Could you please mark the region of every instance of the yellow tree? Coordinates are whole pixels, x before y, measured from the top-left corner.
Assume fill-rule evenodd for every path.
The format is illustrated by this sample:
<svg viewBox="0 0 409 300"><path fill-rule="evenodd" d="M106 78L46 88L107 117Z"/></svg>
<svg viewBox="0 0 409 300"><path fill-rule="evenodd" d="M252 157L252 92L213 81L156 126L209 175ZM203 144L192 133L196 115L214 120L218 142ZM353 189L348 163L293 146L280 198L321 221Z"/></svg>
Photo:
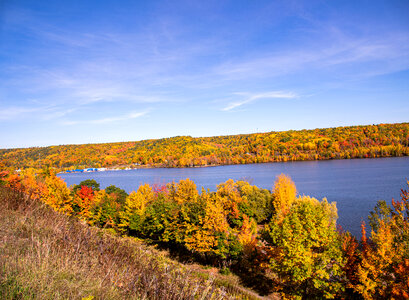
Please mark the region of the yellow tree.
<svg viewBox="0 0 409 300"><path fill-rule="evenodd" d="M199 195L197 189L196 185L193 181L188 178L185 180L180 180L178 184L174 182L168 185L170 197L179 204L182 204L186 202L192 202L196 201Z"/></svg>
<svg viewBox="0 0 409 300"><path fill-rule="evenodd" d="M240 193L238 184L231 179L230 179L223 183L218 185L216 194L217 202L221 205L225 212L225 214L229 223L232 227L237 228L242 225L241 218L240 210L239 209L239 205L246 200L242 198Z"/></svg>
<svg viewBox="0 0 409 300"><path fill-rule="evenodd" d="M381 220L377 232L372 232L372 240L376 246L372 247L367 241L363 227L363 234L362 241L363 245L362 260L358 268L358 272L359 283L355 286L355 290L359 292L365 299L383 298L387 298L389 290L387 283L393 280L391 270L388 270L392 263L396 258L397 250L394 246L394 237L389 226L385 222L384 220Z"/></svg>
<svg viewBox="0 0 409 300"><path fill-rule="evenodd" d="M255 219L250 219L247 215L243 215L243 224L238 234L238 240L241 244L243 248L244 254L245 256L249 256L252 254L256 247L257 243L257 223L253 220Z"/></svg>
<svg viewBox="0 0 409 300"><path fill-rule="evenodd" d="M64 213L68 215L73 214L73 206L74 202L69 190L65 182L60 178L54 175L52 175L45 178L46 191L44 191L43 198L44 202L49 205L57 211Z"/></svg>
<svg viewBox="0 0 409 300"><path fill-rule="evenodd" d="M121 215L121 223L119 226L124 229L138 230L141 223L141 219L144 214L146 209L146 205L150 202L154 200L155 194L149 184L145 184L140 186L136 192L134 191L126 198L123 212Z"/></svg>
<svg viewBox="0 0 409 300"><path fill-rule="evenodd" d="M219 256L224 257L227 251L226 249L225 240L221 237L227 234L229 227L222 204L218 200L207 193L201 194L205 203L205 216L200 218L199 224L196 228L192 228L190 235L186 236L185 240L185 244L188 249L201 253L211 253Z"/></svg>
<svg viewBox="0 0 409 300"><path fill-rule="evenodd" d="M176 203L172 222L165 230L165 234L177 242L183 244L185 239L190 233L193 228L199 224L199 217L204 215L203 210L204 208L202 199L199 195L195 183L189 179L181 180L178 184L174 183L168 185L169 195L169 199Z"/></svg>
<svg viewBox="0 0 409 300"><path fill-rule="evenodd" d="M274 185L273 192L274 199L273 200L273 205L275 209L275 212L278 218L278 222L280 222L290 210L291 206L296 200L296 187L294 183L289 176L282 174L277 177Z"/></svg>

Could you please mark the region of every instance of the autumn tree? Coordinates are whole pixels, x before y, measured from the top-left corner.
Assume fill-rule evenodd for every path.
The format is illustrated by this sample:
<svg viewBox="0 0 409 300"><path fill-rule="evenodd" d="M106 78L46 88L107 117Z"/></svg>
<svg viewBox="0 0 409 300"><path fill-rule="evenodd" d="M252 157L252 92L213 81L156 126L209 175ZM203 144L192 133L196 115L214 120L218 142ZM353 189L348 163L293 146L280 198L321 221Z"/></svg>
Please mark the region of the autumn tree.
<svg viewBox="0 0 409 300"><path fill-rule="evenodd" d="M248 257L252 256L253 252L255 251L258 240L257 229L257 224L254 219L249 218L247 215L244 215L243 220L243 224L237 236L240 243L242 247L244 256Z"/></svg>
<svg viewBox="0 0 409 300"><path fill-rule="evenodd" d="M152 239L156 241L168 242L173 240L173 232L169 230L176 217L179 210L179 206L173 200L168 198L166 194L160 193L155 195L155 199L147 206L143 216L143 221L140 226L141 230L141 234L146 237Z"/></svg>
<svg viewBox="0 0 409 300"><path fill-rule="evenodd" d="M205 211L204 216L200 218L199 224L193 228L190 235L185 240L185 244L187 248L193 251L207 255L212 255L223 258L226 258L228 253L227 234L229 227L223 206L223 203L213 195L206 192L202 193L202 195L205 207Z"/></svg>
<svg viewBox="0 0 409 300"><path fill-rule="evenodd" d="M90 188L94 191L99 191L100 189L100 184L93 179L86 179L88 180L81 181L78 185L74 185L72 189L73 193L76 194L81 188L81 187L85 186Z"/></svg>
<svg viewBox="0 0 409 300"><path fill-rule="evenodd" d="M95 193L91 187L84 185L75 193L74 198L74 203L73 207L75 212L79 214L82 218L86 220L90 218L91 214L91 205L93 204L93 200L95 195Z"/></svg>
<svg viewBox="0 0 409 300"><path fill-rule="evenodd" d="M334 298L343 288L338 278L341 276L343 263L339 237L336 228L337 211L335 203L329 204L324 198L321 202L316 199L304 196L293 200L295 189L288 179L284 177L284 185L290 187L285 189L283 193L277 193L285 200L290 199L293 203L289 207L286 201L280 201L276 207L285 209L286 214L277 214L270 222L264 235L272 249L274 255L270 261L270 269L277 274L281 282L283 293L305 298ZM279 187L283 186L280 181Z"/></svg>
<svg viewBox="0 0 409 300"><path fill-rule="evenodd" d="M88 215L88 220L90 224L106 228L116 228L120 222L119 217L121 205L118 201L117 198L106 192L106 190L100 190L95 193L90 209L90 213Z"/></svg>
<svg viewBox="0 0 409 300"><path fill-rule="evenodd" d="M272 193L266 189L261 189L256 186L252 185L245 181L238 181L237 183L238 189L243 200L238 205L240 211L247 216L254 219L257 223L264 223L268 221L272 216L274 212L273 203L273 199L274 197Z"/></svg>
<svg viewBox="0 0 409 300"><path fill-rule="evenodd" d="M189 178L185 180L181 180L178 184L173 183L168 187L169 193L169 198L173 200L177 205L178 209L174 211L175 215L173 221L165 233L170 239L179 244L185 246L185 239L189 237L193 229L199 224L200 218L204 216L204 205L203 198L199 196L196 186Z"/></svg>
<svg viewBox="0 0 409 300"><path fill-rule="evenodd" d="M289 176L282 174L277 177L274 185L273 192L274 199L273 200L273 204L278 221L279 223L290 210L292 205L296 200L296 187L294 183Z"/></svg>
<svg viewBox="0 0 409 300"><path fill-rule="evenodd" d="M199 195L197 189L196 185L193 181L188 178L185 180L180 180L178 184L174 182L168 185L169 195L173 200L180 204L187 202L192 202L196 201Z"/></svg>
<svg viewBox="0 0 409 300"><path fill-rule="evenodd" d="M354 288L359 282L358 274L358 270L361 259L361 254L358 240L348 232L340 231L341 245L341 249L343 253L345 263L342 268L345 278L345 292L347 296L351 296L353 299L356 294Z"/></svg>
<svg viewBox="0 0 409 300"><path fill-rule="evenodd" d="M49 205L57 211L64 213L69 215L73 213L74 201L69 189L67 187L66 183L60 178L54 175L52 175L45 178L45 184L46 188L43 193L42 198L45 203Z"/></svg>
<svg viewBox="0 0 409 300"><path fill-rule="evenodd" d="M153 201L156 195L148 183L140 186L136 192L131 192L125 200L124 208L121 214L121 220L120 227L126 230L141 231L141 225L143 221L143 217L145 213L147 204Z"/></svg>
<svg viewBox="0 0 409 300"><path fill-rule="evenodd" d="M36 174L36 170L32 168L28 168L30 169L23 170L20 174L21 180L24 187L24 192L28 198L39 200L42 197L44 193L46 193L45 189L47 189L47 188L42 177L40 179Z"/></svg>
<svg viewBox="0 0 409 300"><path fill-rule="evenodd" d="M217 203L224 209L227 220L230 226L234 228L238 228L242 226L243 216L238 207L245 201L241 196L238 184L231 179L230 179L223 183L222 183L217 186L217 190L215 195Z"/></svg>
<svg viewBox="0 0 409 300"><path fill-rule="evenodd" d="M113 198L115 199L115 201L122 205L124 204L126 199L128 195L125 190L122 189L113 185L111 185L106 188L105 187L105 192Z"/></svg>
<svg viewBox="0 0 409 300"><path fill-rule="evenodd" d="M363 233L362 242L363 246L362 253L362 259L358 267L358 282L353 288L366 299L377 299L394 298L399 299L401 296L409 294L409 285L404 281L409 278L403 274L407 270L406 261L409 257L409 194L407 190L401 190L401 200L392 200L392 207L388 206L384 201L379 201L370 217L370 222L372 229L370 239L366 239L365 227L363 227Z"/></svg>

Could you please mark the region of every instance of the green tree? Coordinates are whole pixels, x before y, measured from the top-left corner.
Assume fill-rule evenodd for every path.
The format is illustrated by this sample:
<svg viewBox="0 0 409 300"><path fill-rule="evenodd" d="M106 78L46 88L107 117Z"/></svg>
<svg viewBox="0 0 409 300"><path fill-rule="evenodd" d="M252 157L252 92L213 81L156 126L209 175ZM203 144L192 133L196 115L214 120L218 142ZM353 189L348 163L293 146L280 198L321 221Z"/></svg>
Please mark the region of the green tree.
<svg viewBox="0 0 409 300"><path fill-rule="evenodd" d="M174 221L178 212L179 208L177 204L173 201L168 199L164 194L161 193L156 196L155 201L151 202L146 208L141 227L143 235L157 241L161 241L168 242L172 240L173 233L169 234L170 233L168 229Z"/></svg>
<svg viewBox="0 0 409 300"><path fill-rule="evenodd" d="M241 213L255 219L258 224L267 222L271 217L274 212L273 201L274 196L271 192L266 189L261 189L256 186L252 185L245 181L238 181L237 183L239 191L244 201L240 202L238 206Z"/></svg>
<svg viewBox="0 0 409 300"><path fill-rule="evenodd" d="M100 190L100 184L96 181L93 179L88 179L81 182L77 185L74 185L74 186L72 190L75 195L79 190L80 190L82 186L86 186L90 188L95 192Z"/></svg>
<svg viewBox="0 0 409 300"><path fill-rule="evenodd" d="M371 211L369 217L368 216L370 227L375 231L379 230L380 222L389 218L390 218L392 210L388 204L383 200L379 200L381 201L378 201L374 209L374 211Z"/></svg>
<svg viewBox="0 0 409 300"><path fill-rule="evenodd" d="M142 225L147 205L155 199L155 195L152 189L149 184L145 184L140 186L137 192L132 191L125 200L123 211L121 214L121 218L120 227L125 230L130 230L136 232L140 234L142 230Z"/></svg>
<svg viewBox="0 0 409 300"><path fill-rule="evenodd" d="M115 198L116 202L120 203L122 205L124 204L126 199L128 196L128 195L125 190L122 189L113 185L109 185L105 190L106 193L112 197Z"/></svg>
<svg viewBox="0 0 409 300"><path fill-rule="evenodd" d="M117 202L116 198L106 193L105 189L100 191L96 192L95 196L91 205L91 210L89 218L89 223L102 227L116 228L119 223L119 217L121 204Z"/></svg>
<svg viewBox="0 0 409 300"><path fill-rule="evenodd" d="M334 298L343 288L339 279L342 274L343 261L340 244L340 238L336 230L336 224L337 212L335 203L330 204L324 199L320 202L316 199L304 196L296 200L285 215L275 216L268 225L265 236L271 247L274 254L270 262L270 267L279 277L283 285L283 292L301 298Z"/></svg>

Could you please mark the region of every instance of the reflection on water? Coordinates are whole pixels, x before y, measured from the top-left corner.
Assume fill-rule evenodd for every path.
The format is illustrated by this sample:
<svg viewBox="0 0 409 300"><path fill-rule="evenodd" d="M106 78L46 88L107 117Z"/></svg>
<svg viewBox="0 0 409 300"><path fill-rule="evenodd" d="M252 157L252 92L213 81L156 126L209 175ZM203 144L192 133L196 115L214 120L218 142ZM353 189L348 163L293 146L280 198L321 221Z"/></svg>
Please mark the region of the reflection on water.
<svg viewBox="0 0 409 300"><path fill-rule="evenodd" d="M409 178L409 157L394 158L364 159L319 161L275 163L225 166L201 168L167 169L144 169L87 173L59 174L69 185L76 184L86 179L95 179L104 188L112 184L122 188L129 192L136 189L144 183L155 184L165 184L169 182L189 178L195 182L199 190L203 187L212 191L216 190L217 185L229 179L240 180L244 179L257 186L271 190L276 176L282 173L290 175L297 187L298 193L312 196L321 199L325 196L330 202L337 201L339 219L338 224L355 235L360 237L360 224L367 216L379 199L386 200L389 204L392 198L399 199L400 189L406 187L406 182Z"/></svg>

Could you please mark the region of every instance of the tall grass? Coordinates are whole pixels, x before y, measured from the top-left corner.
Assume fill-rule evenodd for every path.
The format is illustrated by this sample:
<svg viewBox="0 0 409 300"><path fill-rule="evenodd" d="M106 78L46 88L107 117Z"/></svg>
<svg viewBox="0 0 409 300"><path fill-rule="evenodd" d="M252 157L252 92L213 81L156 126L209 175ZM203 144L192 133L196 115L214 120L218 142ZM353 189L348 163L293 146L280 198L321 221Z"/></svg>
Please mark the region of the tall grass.
<svg viewBox="0 0 409 300"><path fill-rule="evenodd" d="M31 200L19 193L0 186L0 299L174 299L210 299L253 298L240 292L240 288L222 288L212 277L200 276L188 267L173 261L158 251L129 238L119 237L106 231L88 226L75 219L59 214L38 201Z"/></svg>

